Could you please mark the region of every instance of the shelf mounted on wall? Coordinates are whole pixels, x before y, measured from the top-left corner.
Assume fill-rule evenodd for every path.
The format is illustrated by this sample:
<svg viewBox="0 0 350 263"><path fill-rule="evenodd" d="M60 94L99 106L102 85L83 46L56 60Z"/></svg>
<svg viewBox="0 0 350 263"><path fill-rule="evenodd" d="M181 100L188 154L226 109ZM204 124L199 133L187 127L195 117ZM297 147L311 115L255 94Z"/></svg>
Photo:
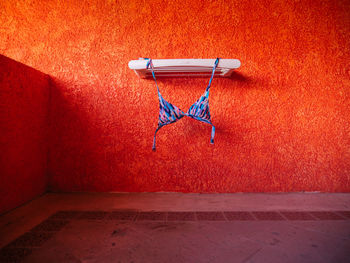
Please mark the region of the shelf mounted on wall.
<svg viewBox="0 0 350 263"><path fill-rule="evenodd" d="M157 77L206 77L211 75L215 59L153 59L154 71ZM226 77L230 77L234 70L240 67L241 63L238 59L220 59L217 67L215 72L215 76ZM129 61L129 68L135 71L135 72L139 77L144 78L152 77L152 72L150 68L147 68L148 59L142 58L137 59L139 60L133 60Z"/></svg>

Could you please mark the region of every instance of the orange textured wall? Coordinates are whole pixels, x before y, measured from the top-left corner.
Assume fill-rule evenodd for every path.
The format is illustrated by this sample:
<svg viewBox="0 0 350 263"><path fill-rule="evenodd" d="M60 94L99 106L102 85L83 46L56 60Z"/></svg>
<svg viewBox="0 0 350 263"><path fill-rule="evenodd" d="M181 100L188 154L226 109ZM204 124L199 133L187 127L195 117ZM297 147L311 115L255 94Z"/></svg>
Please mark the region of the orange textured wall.
<svg viewBox="0 0 350 263"><path fill-rule="evenodd" d="M0 55L0 214L1 214L30 200L46 191L48 181L47 174L47 166L48 146L47 142L48 128L49 77L41 72L17 62L4 56Z"/></svg>
<svg viewBox="0 0 350 263"><path fill-rule="evenodd" d="M49 165L51 189L67 191L172 191L195 192L350 191L350 99L349 95L350 81L350 8L349 1L241 1L164 1L158 0L140 1L77 1L21 1L9 0L0 2L0 52L53 76L51 109L52 119ZM231 79L214 79L211 91L210 103L212 119L217 128L214 146L209 144L211 127L188 118L164 128L158 133L157 152L151 152L153 134L157 125L158 103L156 89L152 80L141 80L127 66L128 61L140 57L165 58L239 58L243 65ZM185 110L203 93L208 79L182 79L159 80L160 90L166 99Z"/></svg>

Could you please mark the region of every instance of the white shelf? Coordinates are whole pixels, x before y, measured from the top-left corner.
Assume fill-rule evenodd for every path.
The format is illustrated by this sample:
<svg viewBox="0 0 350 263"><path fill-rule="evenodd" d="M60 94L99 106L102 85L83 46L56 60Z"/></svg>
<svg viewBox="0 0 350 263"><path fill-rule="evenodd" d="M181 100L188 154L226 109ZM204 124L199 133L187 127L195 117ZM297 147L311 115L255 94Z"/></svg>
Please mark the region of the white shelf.
<svg viewBox="0 0 350 263"><path fill-rule="evenodd" d="M156 77L177 77L181 76L185 77L190 76L210 76L216 59L152 59L153 64ZM241 63L238 59L220 59L217 67L215 72L215 76L230 77L234 70L240 67ZM134 70L136 74L143 78L152 77L152 72L150 68L147 69L147 64L149 60L141 58L138 60L133 60L129 61L128 65L130 69Z"/></svg>

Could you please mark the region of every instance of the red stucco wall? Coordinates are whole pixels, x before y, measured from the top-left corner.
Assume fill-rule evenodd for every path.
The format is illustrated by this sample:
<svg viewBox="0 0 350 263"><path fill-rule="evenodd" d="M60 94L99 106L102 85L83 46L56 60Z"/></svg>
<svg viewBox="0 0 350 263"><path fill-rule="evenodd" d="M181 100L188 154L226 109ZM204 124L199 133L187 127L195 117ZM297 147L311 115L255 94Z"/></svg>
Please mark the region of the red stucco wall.
<svg viewBox="0 0 350 263"><path fill-rule="evenodd" d="M48 147L47 147L49 84L48 76L36 70L8 58L4 56L0 55L0 214L26 202L46 191L47 183L47 161Z"/></svg>
<svg viewBox="0 0 350 263"><path fill-rule="evenodd" d="M66 191L149 191L222 192L289 191L350 191L349 67L350 55L350 12L349 1L180 1L72 1L19 1L9 0L0 2L1 13L0 52L50 75L54 78L52 90L52 129L49 161L50 189ZM216 127L215 145L210 145L210 127L202 123L186 118L158 132L157 153L151 151L153 133L157 126L158 102L153 80L140 80L127 66L128 61L142 56L156 58L239 58L243 65L231 79L215 79L212 86L210 101L212 120ZM161 92L166 99L185 110L203 93L208 79L182 79L159 80Z"/></svg>

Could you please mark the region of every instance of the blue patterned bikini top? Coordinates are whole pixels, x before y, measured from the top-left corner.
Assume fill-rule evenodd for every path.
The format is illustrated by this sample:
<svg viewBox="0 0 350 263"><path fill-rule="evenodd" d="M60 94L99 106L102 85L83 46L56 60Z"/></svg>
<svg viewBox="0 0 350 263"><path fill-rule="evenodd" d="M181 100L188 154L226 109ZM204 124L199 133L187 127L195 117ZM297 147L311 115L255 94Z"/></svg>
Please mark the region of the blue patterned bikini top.
<svg viewBox="0 0 350 263"><path fill-rule="evenodd" d="M188 116L192 118L203 122L212 125L211 139L209 143L214 144L215 126L211 122L209 107L209 90L214 76L215 70L219 62L219 58L217 58L213 67L212 74L208 85L204 93L189 109L187 113L185 113L180 109L174 105L166 101L162 96L159 90L156 79L153 66L152 59L149 60L147 64L147 69L150 67L152 71L152 74L156 84L157 88L160 106L158 126L155 132L154 137L152 150L155 151L156 149L156 135L159 129L166 125L173 123L185 116Z"/></svg>

